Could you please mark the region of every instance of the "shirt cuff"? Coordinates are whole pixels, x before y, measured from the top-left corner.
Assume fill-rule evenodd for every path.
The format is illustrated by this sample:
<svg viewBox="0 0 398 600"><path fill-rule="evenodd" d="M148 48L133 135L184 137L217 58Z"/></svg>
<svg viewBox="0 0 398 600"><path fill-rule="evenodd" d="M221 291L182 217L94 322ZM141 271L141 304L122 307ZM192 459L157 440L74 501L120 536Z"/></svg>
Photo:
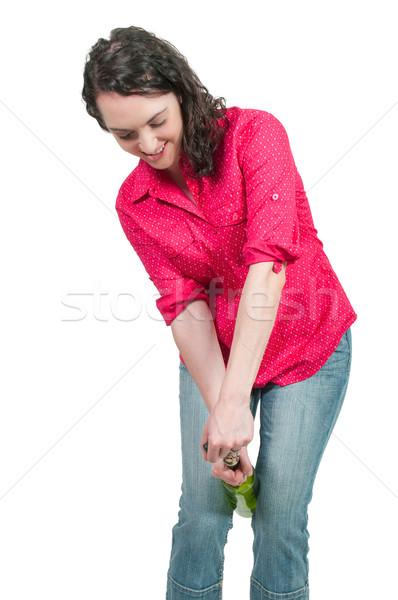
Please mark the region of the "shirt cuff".
<svg viewBox="0 0 398 600"><path fill-rule="evenodd" d="M196 283L187 280L179 290L178 297L175 293L171 293L163 295L158 299L156 300L156 304L167 326L170 326L172 322L186 307L192 300L205 299L209 305L209 297L206 293L203 287Z"/></svg>
<svg viewBox="0 0 398 600"><path fill-rule="evenodd" d="M274 261L274 272L279 273L282 267L282 262L292 263L301 256L301 253L298 246L293 244L283 246L259 240L259 242L251 243L252 245L245 244L242 255L243 261L246 267L256 263Z"/></svg>

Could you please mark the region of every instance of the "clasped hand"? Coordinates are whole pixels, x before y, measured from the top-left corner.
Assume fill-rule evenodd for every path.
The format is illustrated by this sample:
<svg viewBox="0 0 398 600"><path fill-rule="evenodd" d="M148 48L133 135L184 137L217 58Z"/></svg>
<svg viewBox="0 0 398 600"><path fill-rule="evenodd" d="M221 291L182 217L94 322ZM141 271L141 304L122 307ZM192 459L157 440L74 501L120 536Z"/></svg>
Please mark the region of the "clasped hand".
<svg viewBox="0 0 398 600"><path fill-rule="evenodd" d="M252 466L247 451L247 445L253 440L254 422L253 417L248 403L237 404L220 399L211 412L204 428L201 444L205 460L213 463L212 474L234 486L241 485L252 472ZM239 467L234 471L227 467L223 461L231 449L235 451L241 448ZM207 455L203 448L203 444L208 442Z"/></svg>

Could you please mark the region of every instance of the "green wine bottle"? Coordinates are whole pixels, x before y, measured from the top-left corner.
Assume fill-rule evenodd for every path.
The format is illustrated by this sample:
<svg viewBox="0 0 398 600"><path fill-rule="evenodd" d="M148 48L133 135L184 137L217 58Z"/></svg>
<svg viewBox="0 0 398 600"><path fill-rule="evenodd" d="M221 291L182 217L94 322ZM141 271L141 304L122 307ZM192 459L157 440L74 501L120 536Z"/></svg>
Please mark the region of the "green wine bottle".
<svg viewBox="0 0 398 600"><path fill-rule="evenodd" d="M247 477L246 481L239 486L234 486L225 482L224 480L221 480L223 486L228 500L233 509L241 516L244 517L251 518L255 509L259 490L259 481L253 466L253 472L251 476ZM239 451L235 452L231 450L228 455L224 458L224 463L232 470L236 470L239 465ZM204 450L207 452L208 445L206 442L203 446Z"/></svg>

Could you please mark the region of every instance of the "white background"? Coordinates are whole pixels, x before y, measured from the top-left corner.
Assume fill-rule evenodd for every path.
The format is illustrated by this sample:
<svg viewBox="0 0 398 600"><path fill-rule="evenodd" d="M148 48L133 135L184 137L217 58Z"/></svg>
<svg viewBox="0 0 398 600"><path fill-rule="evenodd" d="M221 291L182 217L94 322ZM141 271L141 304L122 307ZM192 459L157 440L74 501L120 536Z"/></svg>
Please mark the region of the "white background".
<svg viewBox="0 0 398 600"><path fill-rule="evenodd" d="M0 597L5 600L116 600L164 597L172 529L177 517L180 482L180 450L178 412L178 350L153 301L156 291L124 236L113 207L119 185L136 164L86 113L80 97L84 59L89 47L115 27L139 25L172 42L188 59L212 94L225 96L228 106L260 108L274 114L285 125L324 248L359 318L352 328L353 356L351 379L346 400L317 477L309 515L311 600L369 600L391 597L396 588L398 494L396 424L396 246L398 84L396 24L393 1L314 1L176 2L93 1L60 3L24 0L9 6L2 16L0 117L1 151L2 365L0 433L0 520ZM224 599L248 600L252 555L250 522L237 517L226 550ZM167 468L159 464L159 453L168 457Z"/></svg>

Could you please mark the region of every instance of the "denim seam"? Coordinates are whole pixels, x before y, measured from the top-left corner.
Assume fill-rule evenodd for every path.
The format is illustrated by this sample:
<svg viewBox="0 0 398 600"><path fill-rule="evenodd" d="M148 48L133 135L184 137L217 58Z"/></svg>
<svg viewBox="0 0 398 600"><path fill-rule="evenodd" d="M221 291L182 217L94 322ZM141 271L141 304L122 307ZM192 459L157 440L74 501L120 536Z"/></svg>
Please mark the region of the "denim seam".
<svg viewBox="0 0 398 600"><path fill-rule="evenodd" d="M168 577L174 586L184 591L188 592L192 594L203 594L213 590L217 587L222 586L223 580L222 580L215 584L207 588L200 590L194 590L190 588L181 585L176 582L169 574Z"/></svg>
<svg viewBox="0 0 398 600"><path fill-rule="evenodd" d="M348 348L348 349L347 370L348 374L350 374L352 359L352 335L350 330L348 334L348 329L346 332L346 337Z"/></svg>
<svg viewBox="0 0 398 600"><path fill-rule="evenodd" d="M225 548L227 541L228 535L233 526L233 513L232 511L229 522L229 526L226 532L226 534L223 549L222 563L221 563L219 571L219 581L220 581L218 585L220 586L220 599L221 597L221 588L223 580L224 565L225 559Z"/></svg>
<svg viewBox="0 0 398 600"><path fill-rule="evenodd" d="M278 593L272 592L263 587L258 581L251 577L251 582L259 588L261 592L267 595L267 600L300 600L300 598L306 598L307 593L309 588L308 582L304 587L292 592L284 593Z"/></svg>

